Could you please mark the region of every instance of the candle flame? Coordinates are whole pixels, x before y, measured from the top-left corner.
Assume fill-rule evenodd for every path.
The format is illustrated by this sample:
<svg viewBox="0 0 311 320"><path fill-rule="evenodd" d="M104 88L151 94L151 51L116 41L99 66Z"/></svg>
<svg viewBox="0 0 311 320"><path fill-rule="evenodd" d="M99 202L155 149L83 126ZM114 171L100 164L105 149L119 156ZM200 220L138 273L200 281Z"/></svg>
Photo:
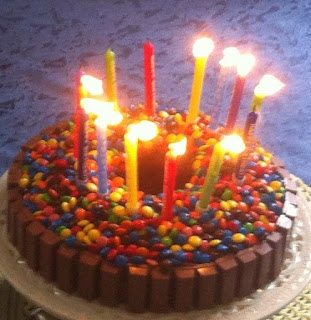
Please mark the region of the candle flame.
<svg viewBox="0 0 311 320"><path fill-rule="evenodd" d="M256 86L254 91L256 95L270 96L274 94L280 90L285 86L285 84L277 78L272 75L266 74L261 79L258 85Z"/></svg>
<svg viewBox="0 0 311 320"><path fill-rule="evenodd" d="M238 154L244 151L245 149L245 144L242 138L238 135L228 135L230 136L225 136L221 142L221 145L224 150L234 153Z"/></svg>
<svg viewBox="0 0 311 320"><path fill-rule="evenodd" d="M238 75L243 77L247 76L247 75L255 65L255 57L251 54L241 54L237 64L237 71Z"/></svg>
<svg viewBox="0 0 311 320"><path fill-rule="evenodd" d="M80 102L81 106L85 111L87 114L92 113L99 116L106 116L108 112L109 113L112 112L114 108L114 103L112 102L107 102L91 98L82 98Z"/></svg>
<svg viewBox="0 0 311 320"><path fill-rule="evenodd" d="M177 142L169 144L169 148L174 156L176 156L183 155L186 151L187 144L187 140L185 136L183 139Z"/></svg>
<svg viewBox="0 0 311 320"><path fill-rule="evenodd" d="M200 58L208 57L210 54L214 49L214 42L210 38L204 37L205 38L201 38L196 41L193 46L193 54L195 58Z"/></svg>
<svg viewBox="0 0 311 320"><path fill-rule="evenodd" d="M219 61L219 62L222 67L231 67L236 66L238 62L240 57L240 53L238 49L234 47L229 47L223 50L224 57Z"/></svg>
<svg viewBox="0 0 311 320"><path fill-rule="evenodd" d="M105 115L105 117L101 116L98 117L95 121L95 123L96 125L105 126L108 124L112 126L119 124L123 119L123 115L121 113L114 110L112 110L112 111Z"/></svg>
<svg viewBox="0 0 311 320"><path fill-rule="evenodd" d="M103 94L102 80L99 79L89 75L82 75L80 81L81 83L88 92L93 95L98 95Z"/></svg>
<svg viewBox="0 0 311 320"><path fill-rule="evenodd" d="M156 136L158 133L158 128L155 123L152 122L147 120L143 120L137 124L130 126L129 127L129 132L133 132L139 139L143 141L147 141L151 140L156 137Z"/></svg>

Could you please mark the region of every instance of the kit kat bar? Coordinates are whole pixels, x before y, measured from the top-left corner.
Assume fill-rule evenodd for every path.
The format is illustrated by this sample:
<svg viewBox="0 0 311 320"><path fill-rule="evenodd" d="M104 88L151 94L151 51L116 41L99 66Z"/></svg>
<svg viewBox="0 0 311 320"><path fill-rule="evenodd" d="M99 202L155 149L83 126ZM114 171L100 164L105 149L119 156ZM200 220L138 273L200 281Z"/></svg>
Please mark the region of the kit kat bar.
<svg viewBox="0 0 311 320"><path fill-rule="evenodd" d="M238 280L237 291L237 297L243 297L252 293L255 289L255 281L257 273L257 266L258 258L251 247L240 251L235 256L238 262L239 266Z"/></svg>
<svg viewBox="0 0 311 320"><path fill-rule="evenodd" d="M15 162L13 163L22 163L24 161L25 157L25 152L21 151L15 156L15 157L13 161Z"/></svg>
<svg viewBox="0 0 311 320"><path fill-rule="evenodd" d="M149 287L149 270L147 266L138 267L134 266L130 266L128 270L128 286L127 305L127 309L132 312L140 313L144 312L147 306Z"/></svg>
<svg viewBox="0 0 311 320"><path fill-rule="evenodd" d="M18 187L14 187L16 188L13 188L9 190L8 189L7 195L8 193L8 204L12 203L16 201L21 200L23 199L22 194L20 192Z"/></svg>
<svg viewBox="0 0 311 320"><path fill-rule="evenodd" d="M79 296L88 300L92 300L98 296L99 292L99 273L100 265L102 260L100 256L97 254L85 251L80 254L79 264L78 271L79 269L78 278L78 292Z"/></svg>
<svg viewBox="0 0 311 320"><path fill-rule="evenodd" d="M18 187L20 179L21 179L21 172L22 164L20 163L12 163L14 164L10 167L7 178L7 184L8 190Z"/></svg>
<svg viewBox="0 0 311 320"><path fill-rule="evenodd" d="M280 273L282 268L283 258L284 249L283 245L284 241L282 234L278 232L274 232L269 235L266 239L272 248L273 250L273 255L271 272L271 276L272 280L276 279L277 277Z"/></svg>
<svg viewBox="0 0 311 320"><path fill-rule="evenodd" d="M39 266L39 260L38 258L39 254L40 240L40 236L45 232L46 228L38 221L33 221L27 226L25 236L25 256L27 264L32 268L32 269L37 270Z"/></svg>
<svg viewBox="0 0 311 320"><path fill-rule="evenodd" d="M19 212L14 215L13 214L13 219L15 215L16 231L16 245L18 250L23 257L25 254L25 241L26 227L34 220L34 216L33 215L29 209L25 207L23 207Z"/></svg>
<svg viewBox="0 0 311 320"><path fill-rule="evenodd" d="M157 313L166 313L170 310L169 302L171 286L171 278L169 273L162 272L159 267L156 267L151 270L151 277L150 300L150 311Z"/></svg>
<svg viewBox="0 0 311 320"><path fill-rule="evenodd" d="M12 244L16 245L17 241L16 222L16 218L18 213L21 212L24 206L23 200L17 200L17 201L9 203L8 206L8 212L7 225L8 237Z"/></svg>
<svg viewBox="0 0 311 320"><path fill-rule="evenodd" d="M56 279L56 256L57 250L61 242L61 238L57 234L50 230L46 230L40 238L40 244L39 267L39 273L48 281L52 281Z"/></svg>
<svg viewBox="0 0 311 320"><path fill-rule="evenodd" d="M188 268L176 268L174 271L174 289L175 293L173 302L175 311L180 312L185 312L191 310L193 306L194 301L195 285L195 270L192 268L186 269Z"/></svg>
<svg viewBox="0 0 311 320"><path fill-rule="evenodd" d="M56 280L58 288L68 293L72 293L76 290L77 284L78 266L79 250L75 248L69 247L63 243L58 249L56 255Z"/></svg>
<svg viewBox="0 0 311 320"><path fill-rule="evenodd" d="M261 288L261 289L270 282L270 272L272 264L273 252L273 250L266 240L263 241L263 242L258 245L257 244L254 248L254 253L257 255L258 259L258 265L257 274L256 278L255 283L256 288Z"/></svg>
<svg viewBox="0 0 311 320"><path fill-rule="evenodd" d="M291 232L293 225L293 221L288 217L282 214L283 215L280 215L277 221L277 231L281 233L283 237L283 260L284 258L285 251L287 244L287 243L289 240L289 235Z"/></svg>
<svg viewBox="0 0 311 320"><path fill-rule="evenodd" d="M216 264L218 268L220 275L219 300L219 303L223 304L227 304L231 302L234 298L236 293L237 282L238 276L238 265L236 261L233 256L226 256L220 258L216 260Z"/></svg>
<svg viewBox="0 0 311 320"><path fill-rule="evenodd" d="M124 294L124 287L126 283L125 278L125 268L120 268L108 262L104 261L101 265L100 270L100 299L99 297L101 303L108 306L113 307L117 306L123 299L122 298Z"/></svg>
<svg viewBox="0 0 311 320"><path fill-rule="evenodd" d="M212 263L208 266L203 267L197 269L197 279L196 283L197 291L196 307L201 310L209 308L214 306L216 302L217 291L218 285L218 277L219 275L216 267L214 263Z"/></svg>
<svg viewBox="0 0 311 320"><path fill-rule="evenodd" d="M30 139L22 146L22 150L25 151L33 150L35 147L37 143L40 139L40 136L38 135L36 136L35 136Z"/></svg>

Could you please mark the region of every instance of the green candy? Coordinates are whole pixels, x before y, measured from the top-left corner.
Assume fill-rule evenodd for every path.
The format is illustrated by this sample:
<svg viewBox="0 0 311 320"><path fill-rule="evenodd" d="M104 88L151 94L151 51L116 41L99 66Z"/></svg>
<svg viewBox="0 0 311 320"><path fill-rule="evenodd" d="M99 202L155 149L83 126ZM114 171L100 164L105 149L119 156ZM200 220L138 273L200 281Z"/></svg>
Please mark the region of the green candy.
<svg viewBox="0 0 311 320"><path fill-rule="evenodd" d="M119 220L117 216L115 214L111 214L108 219L109 224L110 223L114 223L112 224L118 223L118 219Z"/></svg>
<svg viewBox="0 0 311 320"><path fill-rule="evenodd" d="M197 224L197 220L192 218L188 221L188 226L192 226Z"/></svg>
<svg viewBox="0 0 311 320"><path fill-rule="evenodd" d="M71 197L67 195L63 195L65 196L61 196L61 202L68 202L69 204Z"/></svg>
<svg viewBox="0 0 311 320"><path fill-rule="evenodd" d="M85 208L87 208L89 204L89 202L87 198L85 196L82 200L82 206Z"/></svg>
<svg viewBox="0 0 311 320"><path fill-rule="evenodd" d="M30 169L30 165L27 164L22 166L22 171L29 171Z"/></svg>
<svg viewBox="0 0 311 320"><path fill-rule="evenodd" d="M175 238L179 233L178 229L177 228L173 228L170 233L169 237L171 238Z"/></svg>
<svg viewBox="0 0 311 320"><path fill-rule="evenodd" d="M66 227L64 226L59 226L56 230L56 232L59 236L61 234L62 230L66 229Z"/></svg>
<svg viewBox="0 0 311 320"><path fill-rule="evenodd" d="M225 201L233 199L232 198L232 191L229 189L225 189L224 192L223 192L221 197L223 201L224 200Z"/></svg>
<svg viewBox="0 0 311 320"><path fill-rule="evenodd" d="M173 241L172 240L169 236L164 236L166 237L163 237L161 241L164 245L168 247L172 246Z"/></svg>
<svg viewBox="0 0 311 320"><path fill-rule="evenodd" d="M244 225L244 226L249 232L253 232L254 228L253 224L249 222L246 222Z"/></svg>
<svg viewBox="0 0 311 320"><path fill-rule="evenodd" d="M51 203L52 198L51 197L48 193L44 193L43 196L43 200L44 200L49 203L50 201Z"/></svg>

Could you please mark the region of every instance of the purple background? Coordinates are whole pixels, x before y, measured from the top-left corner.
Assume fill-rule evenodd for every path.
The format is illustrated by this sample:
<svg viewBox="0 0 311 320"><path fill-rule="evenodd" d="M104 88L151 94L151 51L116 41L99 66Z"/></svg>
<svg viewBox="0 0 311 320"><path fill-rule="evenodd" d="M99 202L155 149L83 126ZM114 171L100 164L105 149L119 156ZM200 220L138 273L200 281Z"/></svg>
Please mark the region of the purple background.
<svg viewBox="0 0 311 320"><path fill-rule="evenodd" d="M311 184L311 130L309 126L311 118L311 81L310 77L311 65L308 51L311 35L310 15L311 11L311 1L214 1L158 0L99 1L65 0L58 1L20 0L0 1L0 160L0 174L6 170L22 144L46 126L70 117L75 111L75 96L74 77L80 66L100 77L104 77L104 53L110 47L116 52L118 87L121 104L144 102L143 53L142 48L147 37L152 40L156 49L156 76L157 102L162 105L184 109L188 108L192 83L194 63L191 51L194 40L200 34L209 34L215 41L216 49L209 62L201 108L207 112L212 105L215 84L219 70L218 63L223 49L228 46L237 46L241 51L253 53L257 59L256 67L248 79L238 123L243 126L251 101L253 90L263 73L271 73L281 78L287 85L280 94L266 100L256 134L268 148L283 159L290 171L304 179L306 183ZM231 93L227 91L226 106L230 101Z"/></svg>

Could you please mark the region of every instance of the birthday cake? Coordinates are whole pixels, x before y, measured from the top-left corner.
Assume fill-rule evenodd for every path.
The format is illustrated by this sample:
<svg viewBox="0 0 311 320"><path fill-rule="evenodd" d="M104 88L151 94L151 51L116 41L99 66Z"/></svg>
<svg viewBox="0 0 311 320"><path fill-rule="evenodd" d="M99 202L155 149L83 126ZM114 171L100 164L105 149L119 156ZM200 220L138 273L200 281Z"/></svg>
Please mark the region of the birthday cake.
<svg viewBox="0 0 311 320"><path fill-rule="evenodd" d="M237 298L246 296L276 279L282 268L287 239L291 230L293 218L287 207L296 205L295 187L288 182L289 173L281 162L257 143L247 152L247 162L243 179L235 179L238 156L232 151L222 151L221 158L215 156L216 149L221 147L224 133L222 129L216 131L209 129L210 117L200 111L194 122L187 123L187 113L165 108L147 116L143 105L137 105L120 109L123 119L119 124L107 125L106 158L104 168L100 162L98 146L102 144L96 121L97 115L93 113L88 114L84 133L84 156L77 161L74 149L78 125L72 119L48 128L27 142L15 159L8 173L8 237L25 259L29 267L36 271L48 281L54 281L61 290L89 300L97 299L102 304L113 307L124 304L129 311L138 312L150 311L155 312L185 311L210 308L216 304L226 304ZM138 125L148 120L157 125L158 131L151 141L137 141L137 176L133 178L135 167L129 162L133 149L129 148L128 128ZM188 143L184 154L172 154L172 147L185 139ZM102 173L107 176L102 185Z"/></svg>

